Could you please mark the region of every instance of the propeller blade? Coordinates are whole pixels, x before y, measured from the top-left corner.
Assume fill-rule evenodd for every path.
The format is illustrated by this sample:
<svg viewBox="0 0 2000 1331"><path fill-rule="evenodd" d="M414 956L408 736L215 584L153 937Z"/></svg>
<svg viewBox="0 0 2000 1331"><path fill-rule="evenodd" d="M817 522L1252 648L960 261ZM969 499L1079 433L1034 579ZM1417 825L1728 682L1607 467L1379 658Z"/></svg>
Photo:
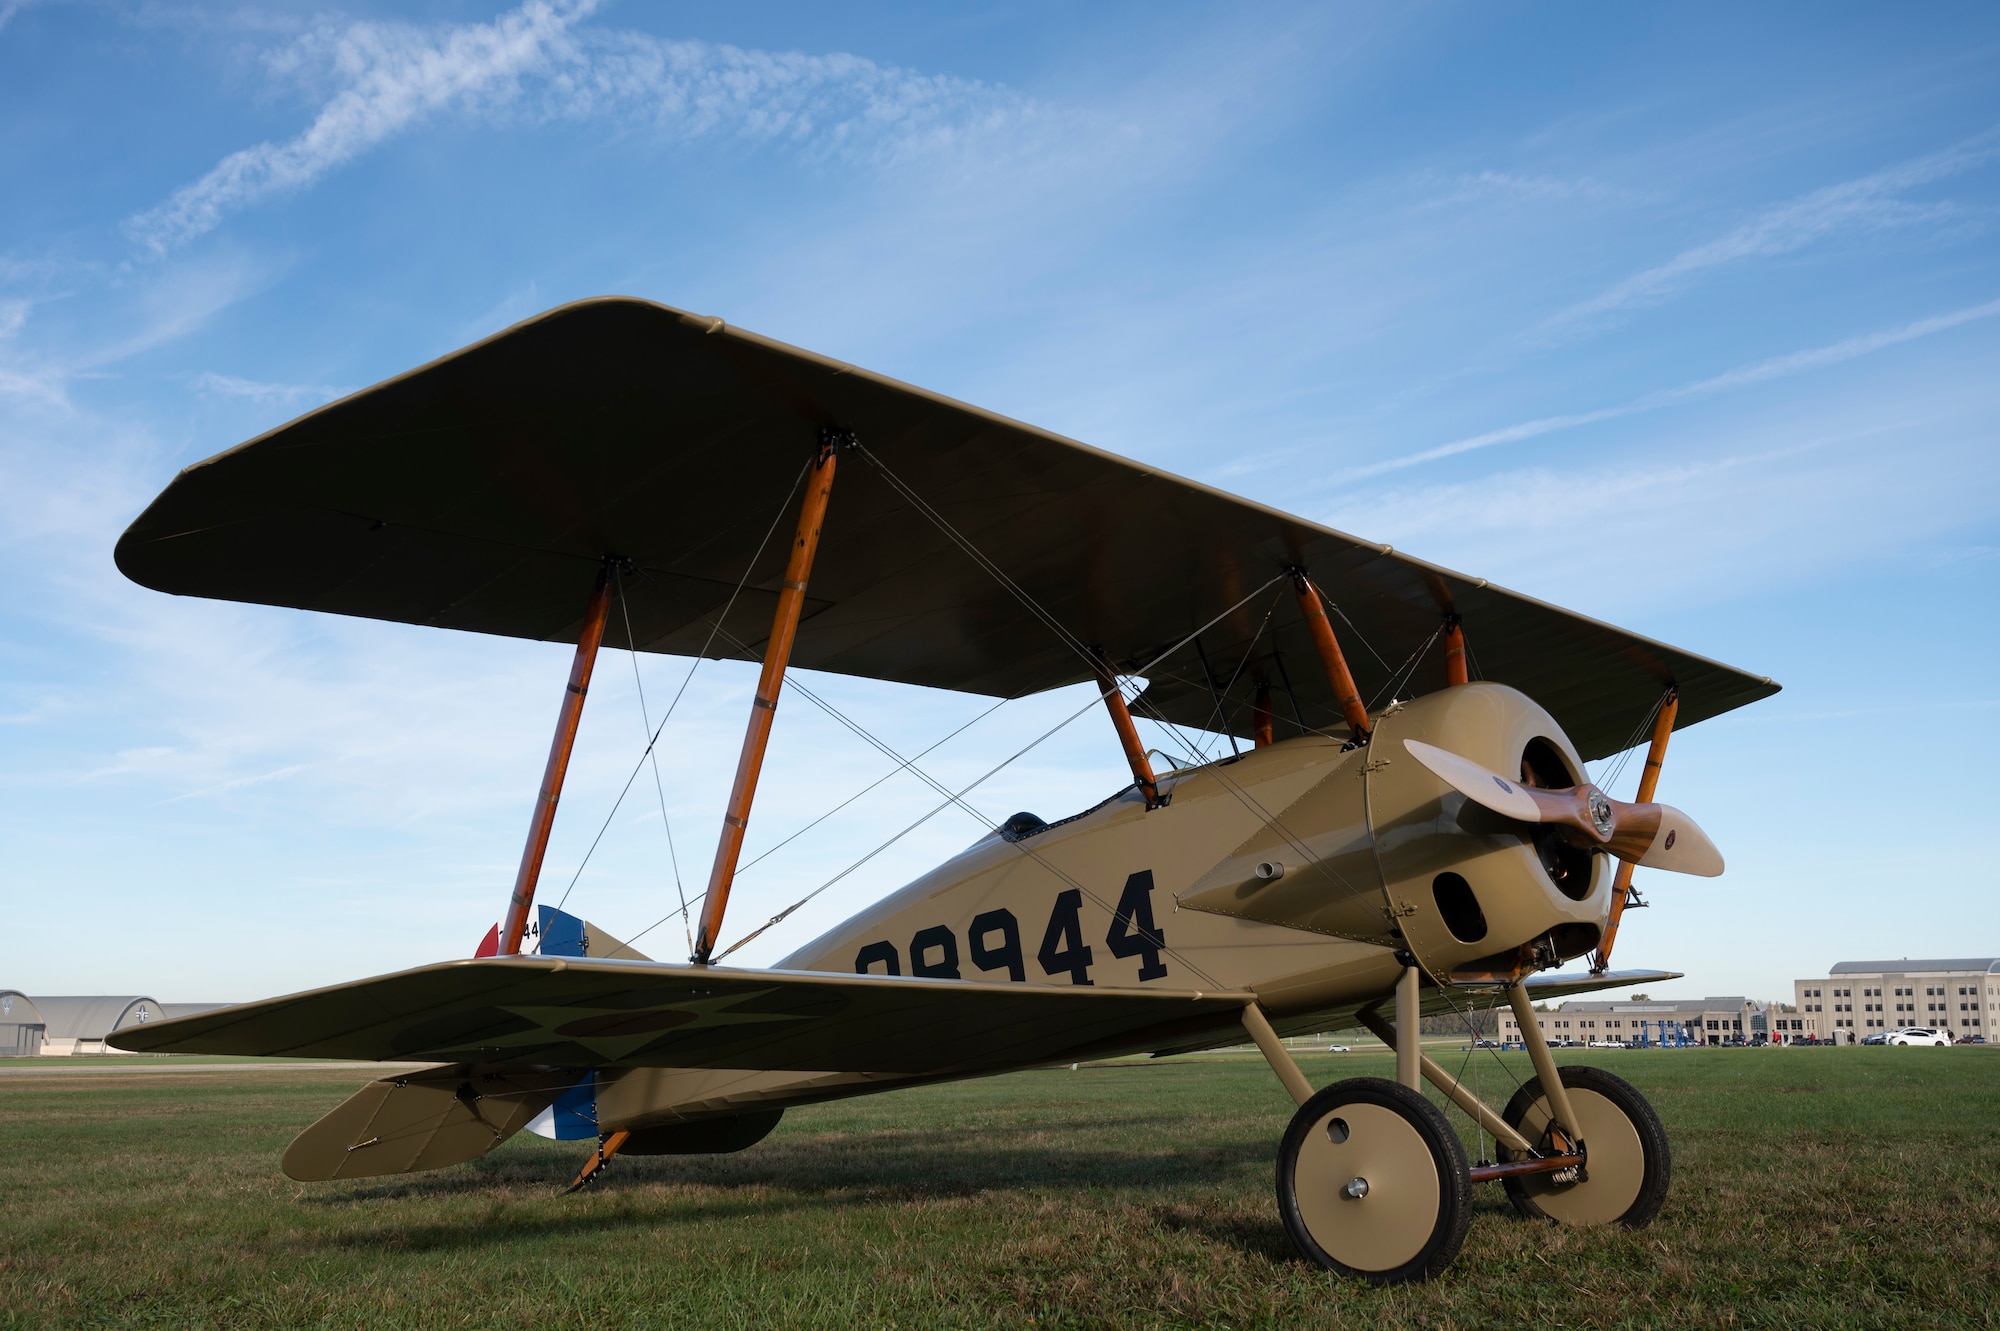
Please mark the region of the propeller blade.
<svg viewBox="0 0 2000 1331"><path fill-rule="evenodd" d="M1414 739L1404 739L1404 747L1427 770L1477 804L1518 821L1559 826L1564 836L1582 847L1601 850L1644 867L1705 877L1719 876L1725 870L1722 855L1691 817L1671 806L1656 803L1636 804L1612 800L1590 784L1556 792L1522 785L1454 753Z"/></svg>
<svg viewBox="0 0 2000 1331"><path fill-rule="evenodd" d="M1635 860L1639 866L1705 877L1719 877L1724 871L1724 860L1716 846L1692 818L1672 806L1654 805L1661 813L1659 829L1648 848ZM1644 808L1649 806L1618 806L1621 814L1628 807Z"/></svg>
<svg viewBox="0 0 2000 1331"><path fill-rule="evenodd" d="M1504 816L1535 823L1545 821L1543 808L1529 788L1504 778L1479 764L1443 749L1414 739L1404 739L1404 747L1419 763L1470 800Z"/></svg>

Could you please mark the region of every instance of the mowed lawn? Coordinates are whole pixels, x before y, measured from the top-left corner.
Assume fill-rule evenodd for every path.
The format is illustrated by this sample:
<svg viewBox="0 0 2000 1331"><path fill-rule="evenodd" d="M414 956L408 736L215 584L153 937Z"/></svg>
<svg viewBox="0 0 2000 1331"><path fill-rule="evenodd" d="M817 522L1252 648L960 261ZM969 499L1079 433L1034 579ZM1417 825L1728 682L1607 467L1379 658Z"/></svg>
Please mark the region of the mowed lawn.
<svg viewBox="0 0 2000 1331"><path fill-rule="evenodd" d="M365 1078L351 1071L0 1079L0 1325L469 1327L1066 1326L1767 1326L1792 1328L2000 1325L2000 1057L1983 1049L1848 1049L1563 1052L1617 1070L1651 1096L1674 1141L1674 1188L1662 1218L1647 1231L1565 1230L1515 1219L1497 1185L1480 1188L1467 1246L1447 1276L1430 1284L1382 1291L1335 1279L1295 1259L1275 1212L1272 1159L1291 1107L1260 1060L1234 1055L1027 1073L795 1110L766 1142L738 1156L624 1159L589 1193L559 1195L586 1148L521 1136L476 1165L386 1180L300 1186L278 1173L286 1141ZM1305 1057L1315 1083L1391 1072L1382 1054ZM1483 1054L1482 1092L1503 1104L1509 1073Z"/></svg>

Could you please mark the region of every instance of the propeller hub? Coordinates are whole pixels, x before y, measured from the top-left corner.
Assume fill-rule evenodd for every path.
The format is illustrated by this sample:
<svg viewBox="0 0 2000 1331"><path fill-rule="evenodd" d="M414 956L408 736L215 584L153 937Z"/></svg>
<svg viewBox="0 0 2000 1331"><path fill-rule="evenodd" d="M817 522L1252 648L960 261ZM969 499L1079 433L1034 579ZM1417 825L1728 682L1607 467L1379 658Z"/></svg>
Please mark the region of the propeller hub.
<svg viewBox="0 0 2000 1331"><path fill-rule="evenodd" d="M1587 805L1590 821L1600 837L1607 840L1611 837L1615 824L1615 815L1611 802L1594 786L1587 789Z"/></svg>

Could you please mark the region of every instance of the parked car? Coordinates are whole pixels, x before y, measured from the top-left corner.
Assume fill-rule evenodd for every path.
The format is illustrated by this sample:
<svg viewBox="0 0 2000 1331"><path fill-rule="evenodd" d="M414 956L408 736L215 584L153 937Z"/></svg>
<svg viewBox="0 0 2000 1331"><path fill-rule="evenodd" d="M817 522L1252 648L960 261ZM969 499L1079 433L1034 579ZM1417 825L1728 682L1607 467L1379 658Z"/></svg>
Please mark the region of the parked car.
<svg viewBox="0 0 2000 1331"><path fill-rule="evenodd" d="M1930 1028L1903 1028L1886 1032L1886 1044L1894 1046L1950 1046L1953 1041L1949 1033Z"/></svg>
<svg viewBox="0 0 2000 1331"><path fill-rule="evenodd" d="M1887 1032L1877 1032L1863 1038L1860 1043L1864 1045L1882 1045L1886 1043L1887 1037Z"/></svg>
<svg viewBox="0 0 2000 1331"><path fill-rule="evenodd" d="M1328 1048L1328 1052L1337 1053L1342 1053L1351 1052L1351 1048L1345 1044L1331 1044Z"/></svg>
<svg viewBox="0 0 2000 1331"><path fill-rule="evenodd" d="M1474 1047L1478 1049L1499 1049L1503 1046L1496 1041L1489 1039L1480 1039L1475 1042Z"/></svg>

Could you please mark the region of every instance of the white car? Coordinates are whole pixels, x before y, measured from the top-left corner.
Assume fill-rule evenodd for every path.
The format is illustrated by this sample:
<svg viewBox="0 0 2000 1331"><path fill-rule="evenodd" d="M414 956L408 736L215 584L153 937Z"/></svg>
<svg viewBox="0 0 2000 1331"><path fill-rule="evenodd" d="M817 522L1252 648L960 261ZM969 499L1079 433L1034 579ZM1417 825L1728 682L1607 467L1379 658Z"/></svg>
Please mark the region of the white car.
<svg viewBox="0 0 2000 1331"><path fill-rule="evenodd" d="M1903 1045L1948 1046L1953 1043L1952 1037L1946 1032L1929 1028L1905 1028L1888 1031L1885 1044L1899 1046Z"/></svg>
<svg viewBox="0 0 2000 1331"><path fill-rule="evenodd" d="M1351 1052L1350 1047L1343 1044L1330 1044L1327 1052L1336 1053L1344 1053Z"/></svg>

